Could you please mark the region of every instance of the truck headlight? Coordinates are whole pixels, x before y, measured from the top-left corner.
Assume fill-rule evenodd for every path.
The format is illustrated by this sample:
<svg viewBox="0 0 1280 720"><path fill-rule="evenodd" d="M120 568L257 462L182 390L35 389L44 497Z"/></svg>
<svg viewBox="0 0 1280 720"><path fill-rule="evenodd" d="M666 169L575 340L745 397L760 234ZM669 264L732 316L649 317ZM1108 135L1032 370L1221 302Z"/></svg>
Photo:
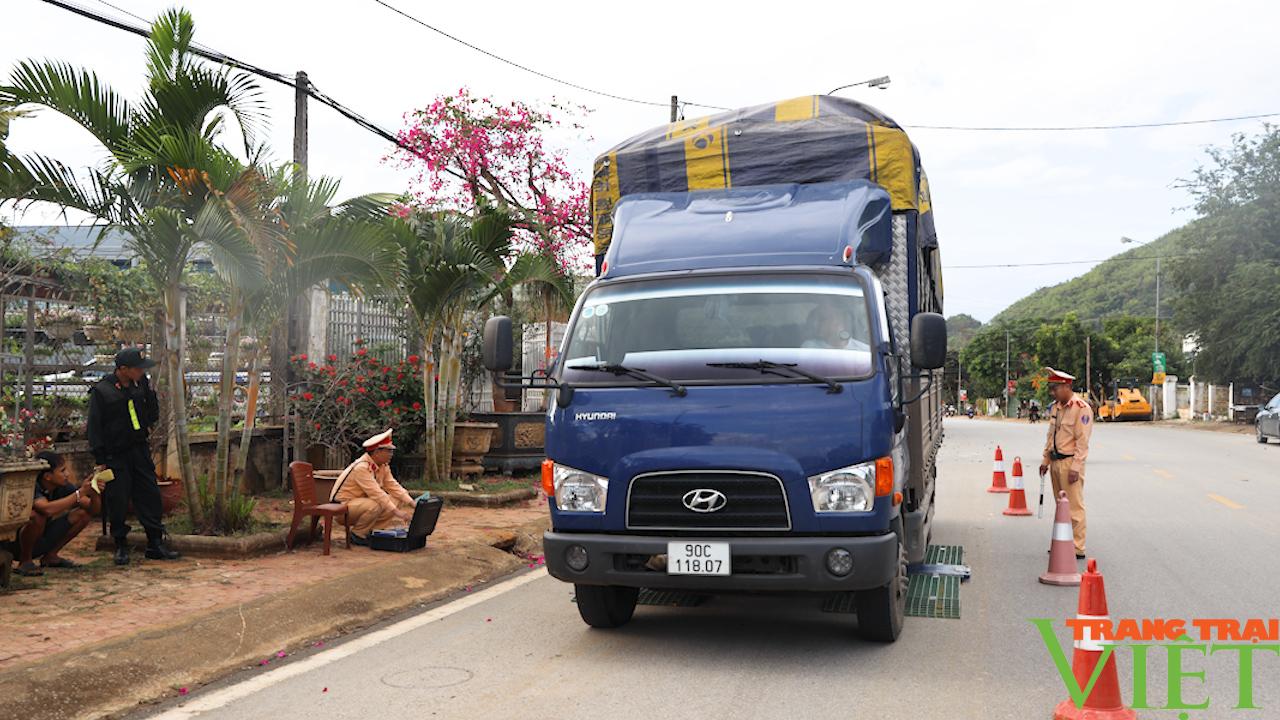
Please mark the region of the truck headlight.
<svg viewBox="0 0 1280 720"><path fill-rule="evenodd" d="M560 511L604 513L609 479L556 463L553 468L553 480L556 506Z"/></svg>
<svg viewBox="0 0 1280 720"><path fill-rule="evenodd" d="M875 496L877 463L873 461L839 469L808 478L809 485L814 511L820 513L851 512L863 512L872 510Z"/></svg>

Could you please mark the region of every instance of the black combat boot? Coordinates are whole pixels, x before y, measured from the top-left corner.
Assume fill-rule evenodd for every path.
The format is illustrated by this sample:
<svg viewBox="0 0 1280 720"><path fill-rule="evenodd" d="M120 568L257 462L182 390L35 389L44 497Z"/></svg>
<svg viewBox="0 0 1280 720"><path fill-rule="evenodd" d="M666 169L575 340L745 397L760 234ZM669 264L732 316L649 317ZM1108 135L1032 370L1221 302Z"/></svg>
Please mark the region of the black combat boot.
<svg viewBox="0 0 1280 720"><path fill-rule="evenodd" d="M145 552L145 557L149 559L168 560L175 560L181 557L180 553L168 548L163 535L157 535L153 536L149 535L148 542Z"/></svg>
<svg viewBox="0 0 1280 720"><path fill-rule="evenodd" d="M115 538L114 564L118 566L128 565L130 561L128 542L126 538Z"/></svg>

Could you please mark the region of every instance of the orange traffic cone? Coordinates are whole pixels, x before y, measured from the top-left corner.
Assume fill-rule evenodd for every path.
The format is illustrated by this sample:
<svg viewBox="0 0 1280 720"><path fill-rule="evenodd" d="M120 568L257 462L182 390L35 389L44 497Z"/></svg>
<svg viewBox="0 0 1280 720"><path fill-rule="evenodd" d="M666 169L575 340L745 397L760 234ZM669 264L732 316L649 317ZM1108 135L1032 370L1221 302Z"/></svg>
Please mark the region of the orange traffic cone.
<svg viewBox="0 0 1280 720"><path fill-rule="evenodd" d="M1012 486L1008 506L1002 513L1008 516L1029 516L1033 513L1027 508L1024 485L1022 467L1020 457L1015 457L1012 470Z"/></svg>
<svg viewBox="0 0 1280 720"><path fill-rule="evenodd" d="M1082 707L1078 707L1069 699L1062 702L1055 708L1054 720L1136 720L1138 714L1124 706L1120 691L1114 650L1110 655ZM1080 587L1077 618L1091 620L1108 619L1108 613L1103 576L1097 572L1096 559L1089 559ZM1073 664L1073 676L1081 689L1086 687L1095 670L1104 648L1086 631L1085 636L1074 643Z"/></svg>
<svg viewBox="0 0 1280 720"><path fill-rule="evenodd" d="M1009 492L1006 481L1003 456L1001 446L996 446L993 470L993 481L992 486L988 488L988 492L993 493L1005 493Z"/></svg>
<svg viewBox="0 0 1280 720"><path fill-rule="evenodd" d="M1076 561L1070 515L1070 508L1065 491L1060 491L1057 506L1051 541L1048 570L1039 577L1040 583L1063 586L1072 586L1081 584L1081 578Z"/></svg>

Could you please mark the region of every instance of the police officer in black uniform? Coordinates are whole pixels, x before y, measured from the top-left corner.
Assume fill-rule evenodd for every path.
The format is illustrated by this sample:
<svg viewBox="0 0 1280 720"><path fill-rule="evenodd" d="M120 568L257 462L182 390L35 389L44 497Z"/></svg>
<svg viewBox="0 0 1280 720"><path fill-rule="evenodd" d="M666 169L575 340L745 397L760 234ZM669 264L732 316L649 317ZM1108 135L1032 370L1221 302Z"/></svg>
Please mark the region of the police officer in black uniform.
<svg viewBox="0 0 1280 720"><path fill-rule="evenodd" d="M115 476L103 490L106 511L110 520L110 531L115 543L115 565L126 565L130 561L126 537L131 529L125 522L128 505L132 501L134 512L146 531L148 541L145 556L151 559L176 560L180 555L167 547L162 519L161 497L148 442L149 430L159 420L159 404L145 372L156 364L137 347L119 351L115 359L116 370L98 382L89 393L87 437L98 470L110 468Z"/></svg>

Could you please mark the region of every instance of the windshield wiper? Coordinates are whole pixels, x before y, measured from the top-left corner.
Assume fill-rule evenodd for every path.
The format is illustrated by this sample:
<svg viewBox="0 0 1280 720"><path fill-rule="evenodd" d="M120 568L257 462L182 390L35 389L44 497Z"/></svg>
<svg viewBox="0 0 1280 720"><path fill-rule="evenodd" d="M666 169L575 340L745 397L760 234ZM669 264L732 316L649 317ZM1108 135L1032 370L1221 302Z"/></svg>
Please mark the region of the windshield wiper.
<svg viewBox="0 0 1280 720"><path fill-rule="evenodd" d="M802 378L827 385L827 393L836 394L842 392L843 387L833 379L805 371L797 368L795 363L779 363L761 359L754 362L741 362L707 363L708 367L734 368L741 369L753 369L765 374L773 374L785 377Z"/></svg>
<svg viewBox="0 0 1280 720"><path fill-rule="evenodd" d="M629 367L619 364L601 362L594 364L584 364L565 366L568 370L607 372L616 375L626 375L667 387L672 391L674 395L682 397L688 394L685 387L671 380L650 374L642 369Z"/></svg>

